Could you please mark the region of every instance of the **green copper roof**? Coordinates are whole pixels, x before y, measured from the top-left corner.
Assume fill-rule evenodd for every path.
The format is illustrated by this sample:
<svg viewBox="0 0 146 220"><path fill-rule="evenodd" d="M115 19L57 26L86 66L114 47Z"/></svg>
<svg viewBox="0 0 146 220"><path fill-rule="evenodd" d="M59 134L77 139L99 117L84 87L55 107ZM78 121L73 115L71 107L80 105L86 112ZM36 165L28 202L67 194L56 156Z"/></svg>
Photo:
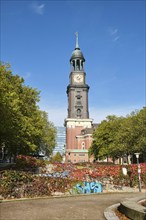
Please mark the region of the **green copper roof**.
<svg viewBox="0 0 146 220"><path fill-rule="evenodd" d="M76 37L76 46L73 52L72 53L71 59L70 60L78 58L83 60L84 62L85 60L83 54L80 49L79 47L78 40L78 32L75 33Z"/></svg>

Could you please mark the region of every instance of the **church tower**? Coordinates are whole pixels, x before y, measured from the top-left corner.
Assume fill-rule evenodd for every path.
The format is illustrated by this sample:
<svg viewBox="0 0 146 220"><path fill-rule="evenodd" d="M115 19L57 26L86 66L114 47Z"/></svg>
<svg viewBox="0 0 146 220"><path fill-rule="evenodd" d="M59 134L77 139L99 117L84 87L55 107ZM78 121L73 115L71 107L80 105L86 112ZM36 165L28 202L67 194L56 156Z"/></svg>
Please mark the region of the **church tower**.
<svg viewBox="0 0 146 220"><path fill-rule="evenodd" d="M88 161L88 150L91 144L92 140L91 129L92 131L92 119L89 119L88 100L88 95L89 87L86 83L86 74L84 70L84 67L85 59L79 47L78 40L78 33L76 33L76 46L74 50L70 59L70 68L69 85L67 86L68 106L68 115L66 119L65 118L66 136L66 150L65 161L68 162L83 162Z"/></svg>

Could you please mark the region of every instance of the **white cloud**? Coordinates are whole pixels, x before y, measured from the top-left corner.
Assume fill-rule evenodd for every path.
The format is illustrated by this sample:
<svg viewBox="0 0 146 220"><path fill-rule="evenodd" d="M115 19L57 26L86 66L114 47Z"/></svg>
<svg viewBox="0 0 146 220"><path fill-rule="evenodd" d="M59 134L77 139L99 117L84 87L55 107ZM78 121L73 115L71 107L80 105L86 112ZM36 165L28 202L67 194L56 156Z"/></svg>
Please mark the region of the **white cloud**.
<svg viewBox="0 0 146 220"><path fill-rule="evenodd" d="M112 37L113 35L117 34L118 30L119 29L115 29L111 27L109 27L109 32Z"/></svg>
<svg viewBox="0 0 146 220"><path fill-rule="evenodd" d="M121 36L116 36L113 40L113 41L117 41L120 37Z"/></svg>
<svg viewBox="0 0 146 220"><path fill-rule="evenodd" d="M107 29L108 33L114 42L118 40L120 38L119 34L119 30L116 28L110 27Z"/></svg>
<svg viewBox="0 0 146 220"><path fill-rule="evenodd" d="M33 2L31 5L32 10L37 14L39 15L43 15L44 14L45 4L40 4L37 2Z"/></svg>

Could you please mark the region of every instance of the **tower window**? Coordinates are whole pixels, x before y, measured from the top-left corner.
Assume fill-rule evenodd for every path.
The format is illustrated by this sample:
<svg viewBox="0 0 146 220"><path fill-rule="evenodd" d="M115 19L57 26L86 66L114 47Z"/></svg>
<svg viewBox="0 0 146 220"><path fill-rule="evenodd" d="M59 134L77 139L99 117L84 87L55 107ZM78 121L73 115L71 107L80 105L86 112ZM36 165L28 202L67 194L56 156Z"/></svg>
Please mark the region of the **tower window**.
<svg viewBox="0 0 146 220"><path fill-rule="evenodd" d="M73 59L73 70L75 70L75 61Z"/></svg>
<svg viewBox="0 0 146 220"><path fill-rule="evenodd" d="M81 116L81 109L77 109L77 117L80 118Z"/></svg>
<svg viewBox="0 0 146 220"><path fill-rule="evenodd" d="M81 99L81 96L79 95L77 95L77 99Z"/></svg>
<svg viewBox="0 0 146 220"><path fill-rule="evenodd" d="M80 62L81 61L77 60L77 65L76 70L80 70Z"/></svg>
<svg viewBox="0 0 146 220"><path fill-rule="evenodd" d="M81 68L83 71L83 60L81 63Z"/></svg>

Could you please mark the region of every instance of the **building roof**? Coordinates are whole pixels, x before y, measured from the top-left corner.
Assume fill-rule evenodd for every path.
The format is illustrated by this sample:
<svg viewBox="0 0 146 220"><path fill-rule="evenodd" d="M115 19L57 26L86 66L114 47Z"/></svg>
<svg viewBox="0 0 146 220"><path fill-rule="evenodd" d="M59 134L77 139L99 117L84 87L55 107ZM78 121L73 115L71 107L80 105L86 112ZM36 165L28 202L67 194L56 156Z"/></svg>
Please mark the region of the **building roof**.
<svg viewBox="0 0 146 220"><path fill-rule="evenodd" d="M82 130L81 131L81 135L90 134L92 134L94 130L93 128L86 128Z"/></svg>
<svg viewBox="0 0 146 220"><path fill-rule="evenodd" d="M84 60L82 61L85 61L85 59L82 52L81 51L79 47L78 40L78 34L76 31L76 46L73 52L72 51L72 55L70 61L74 59L78 59L77 58Z"/></svg>
<svg viewBox="0 0 146 220"><path fill-rule="evenodd" d="M85 59L82 52L81 52L80 48L75 48L73 52L72 51L71 61L73 59L77 59L77 58L81 59L85 61Z"/></svg>

